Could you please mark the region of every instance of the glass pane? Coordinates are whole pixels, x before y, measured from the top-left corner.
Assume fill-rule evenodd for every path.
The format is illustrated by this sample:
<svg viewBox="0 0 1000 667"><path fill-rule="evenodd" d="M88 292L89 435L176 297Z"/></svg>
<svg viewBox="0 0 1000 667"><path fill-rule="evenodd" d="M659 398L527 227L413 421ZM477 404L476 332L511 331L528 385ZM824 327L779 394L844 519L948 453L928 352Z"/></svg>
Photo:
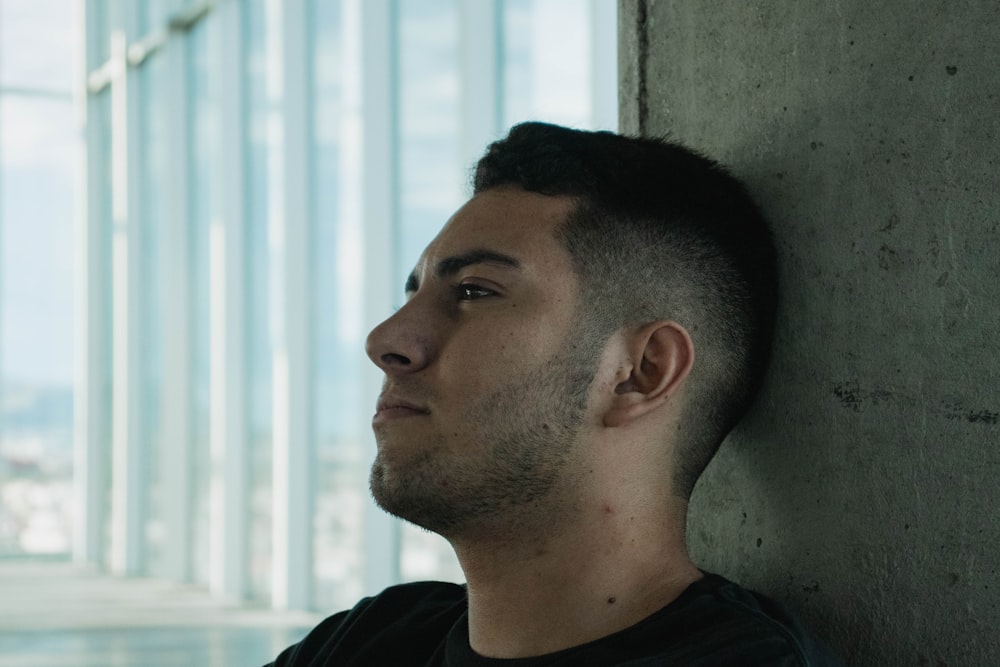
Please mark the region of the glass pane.
<svg viewBox="0 0 1000 667"><path fill-rule="evenodd" d="M578 127L590 127L592 123L591 103L590 30L590 3L577 0L508 0L504 3L503 56L504 82L504 125L509 126L524 120L542 120ZM552 35L559 35L558 42L553 42Z"/></svg>
<svg viewBox="0 0 1000 667"><path fill-rule="evenodd" d="M102 298L107 307L106 318L102 325L104 329L102 357L104 365L102 372L104 380L103 394L100 398L104 414L99 417L106 430L103 435L105 440L98 445L104 456L99 466L106 474L108 483L103 495L100 515L103 519L103 543L101 548L105 559L104 565L108 567L111 550L111 487L112 451L111 442L113 375L113 348L111 314L113 295L111 264L110 260L96 270L100 272ZM101 232L99 236L103 244L102 253L105 258L111 258L113 241L111 209L112 205L111 142L111 91L106 88L97 97L94 111L96 118L90 121L98 127L97 149L104 158L100 184L96 188L99 198Z"/></svg>
<svg viewBox="0 0 1000 667"><path fill-rule="evenodd" d="M167 123L170 110L166 94L168 72L165 54L161 52L155 54L143 64L140 74L142 161L140 165L141 193L141 280L143 293L140 301L142 325L140 329L141 337L143 440L148 453L145 458L146 466L148 520L146 526L146 548L148 572L163 575L163 560L166 538L164 520L166 504L170 502L170 490L163 488L164 448L161 414L163 377L164 291L170 268L162 264L162 242L167 224L165 186L167 179Z"/></svg>
<svg viewBox="0 0 1000 667"><path fill-rule="evenodd" d="M455 0L405 0L399 3L398 25L399 119L400 211L395 283L401 301L404 277L409 274L422 251L464 198L464 174L460 163L459 131L460 127L458 9ZM402 527L400 564L402 580L464 580L450 545L438 535L424 531L406 523Z"/></svg>
<svg viewBox="0 0 1000 667"><path fill-rule="evenodd" d="M77 1L73 0L0 0L0 87L18 87L69 92L72 88L76 73L74 66L75 59L81 51L81 33L74 21Z"/></svg>
<svg viewBox="0 0 1000 667"><path fill-rule="evenodd" d="M79 159L75 114L70 103L51 99L0 96L0 555L17 554L67 553L70 547L72 508L73 260L74 217L76 213L75 172Z"/></svg>
<svg viewBox="0 0 1000 667"><path fill-rule="evenodd" d="M424 248L463 200L466 175L460 162L460 129L458 8L455 0L403 0L399 5L398 28L398 52L399 94L398 105L400 174L399 179L400 212L396 285L401 299L403 279L412 269Z"/></svg>
<svg viewBox="0 0 1000 667"><path fill-rule="evenodd" d="M210 15L195 26L189 34L190 136L189 150L191 156L189 189L191 212L189 217L191 258L192 349L193 355L192 378L192 426L193 532L193 573L195 581L206 584L208 577L209 551L209 487L211 478L209 431L210 402L210 310L209 237L213 206L212 196L218 189L213 186L214 165L217 158L219 90L214 74L217 68L211 63L208 25L217 15Z"/></svg>
<svg viewBox="0 0 1000 667"><path fill-rule="evenodd" d="M262 600L269 599L271 587L272 492L271 479L272 455L272 343L270 335L270 303L268 221L269 199L267 69L265 0L248 0L244 13L247 57L245 73L248 99L246 156L247 229L248 333L248 428L250 441L249 488L250 497L248 573L250 596Z"/></svg>
<svg viewBox="0 0 1000 667"><path fill-rule="evenodd" d="M110 58L111 46L111 36L113 31L119 24L113 4L115 0L87 0L88 9L93 5L91 11L94 21L92 38L96 43L96 49L88 45L88 55L92 50L97 62L88 64L88 67L98 67Z"/></svg>
<svg viewBox="0 0 1000 667"><path fill-rule="evenodd" d="M361 235L355 220L345 220L340 213L339 193L341 149L339 138L342 115L340 2L313 0L310 5L313 34L312 73L314 131L312 145L314 254L312 258L314 299L313 311L316 461L315 552L316 593L314 603L321 610L353 606L361 595L363 534L362 515L367 496L367 451L359 418L366 397L357 395L357 379L362 373L364 332L362 328Z"/></svg>
<svg viewBox="0 0 1000 667"><path fill-rule="evenodd" d="M142 37L152 32L164 29L166 29L172 8L176 5L176 0L144 0L135 4L135 9L138 13L139 36Z"/></svg>

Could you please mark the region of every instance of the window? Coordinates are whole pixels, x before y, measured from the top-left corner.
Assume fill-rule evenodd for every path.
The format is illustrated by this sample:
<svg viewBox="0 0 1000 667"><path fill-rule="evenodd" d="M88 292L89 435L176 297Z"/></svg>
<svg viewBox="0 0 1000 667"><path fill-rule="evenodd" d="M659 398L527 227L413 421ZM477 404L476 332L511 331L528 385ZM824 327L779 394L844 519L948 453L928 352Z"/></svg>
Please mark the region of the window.
<svg viewBox="0 0 1000 667"><path fill-rule="evenodd" d="M73 462L73 322L74 222L79 202L76 190L80 160L77 119L72 94L76 29L68 0L0 0L0 556L43 555L68 555L71 549L73 512L72 476Z"/></svg>
<svg viewBox="0 0 1000 667"><path fill-rule="evenodd" d="M77 481L85 502L77 553L124 573L146 573L202 583L227 596L262 600L278 607L330 609L352 604L367 591L412 578L461 578L461 573L443 539L401 525L373 507L366 489L373 445L368 424L380 377L363 355L364 335L402 298L402 282L420 250L467 194L464 186L476 156L514 121L535 118L590 127L615 128L614 3L610 0L247 0L218 3L122 3L117 14L93 0L87 3L88 103L88 209L83 236L89 240L82 295L89 318L76 329L88 382L81 379L76 448L89 473Z"/></svg>

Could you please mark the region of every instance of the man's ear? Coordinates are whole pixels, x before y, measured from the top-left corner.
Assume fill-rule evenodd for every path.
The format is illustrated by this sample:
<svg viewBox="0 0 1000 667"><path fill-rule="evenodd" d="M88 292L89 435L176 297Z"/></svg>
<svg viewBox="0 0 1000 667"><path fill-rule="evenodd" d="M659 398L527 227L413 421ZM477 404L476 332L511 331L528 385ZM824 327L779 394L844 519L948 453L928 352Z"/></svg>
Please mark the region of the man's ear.
<svg viewBox="0 0 1000 667"><path fill-rule="evenodd" d="M631 362L630 367L622 369L624 375L627 371L627 377L620 377L615 388L615 394L610 407L605 414L604 425L610 427L622 426L659 408L675 395L690 373L695 355L693 343L686 329L674 321L658 321L647 324L628 334L626 342L628 355Z"/></svg>

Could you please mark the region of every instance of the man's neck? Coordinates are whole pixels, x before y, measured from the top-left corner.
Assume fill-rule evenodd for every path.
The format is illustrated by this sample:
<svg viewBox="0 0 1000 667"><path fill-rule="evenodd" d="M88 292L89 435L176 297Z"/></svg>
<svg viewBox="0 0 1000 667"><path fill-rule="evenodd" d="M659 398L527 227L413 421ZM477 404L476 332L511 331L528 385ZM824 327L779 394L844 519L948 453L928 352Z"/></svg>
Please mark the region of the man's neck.
<svg viewBox="0 0 1000 667"><path fill-rule="evenodd" d="M453 541L468 583L470 643L473 649L484 656L508 658L546 654L592 641L632 626L668 604L702 575L687 556L684 544L683 511L665 518L663 512L643 512L641 507L618 508L602 503L580 511L576 520L553 532L518 531L519 540L493 540Z"/></svg>

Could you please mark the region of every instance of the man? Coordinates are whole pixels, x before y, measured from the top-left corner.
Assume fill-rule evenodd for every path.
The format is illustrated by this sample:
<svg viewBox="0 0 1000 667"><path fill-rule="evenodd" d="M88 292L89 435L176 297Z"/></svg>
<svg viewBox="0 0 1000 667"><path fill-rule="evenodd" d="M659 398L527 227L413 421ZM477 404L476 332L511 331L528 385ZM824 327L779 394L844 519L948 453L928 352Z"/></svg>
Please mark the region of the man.
<svg viewBox="0 0 1000 667"><path fill-rule="evenodd" d="M750 406L766 368L774 319L776 287L775 253L767 226L741 184L712 162L670 143L526 122L492 145L476 167L474 194L428 246L406 284L406 305L370 333L366 352L386 374L373 421L378 450L371 474L371 491L381 508L449 539L465 572L468 584L418 583L394 587L328 619L279 657L274 665L804 665L829 664L795 622L771 602L694 566L685 546L685 512L693 486L724 437Z"/></svg>

